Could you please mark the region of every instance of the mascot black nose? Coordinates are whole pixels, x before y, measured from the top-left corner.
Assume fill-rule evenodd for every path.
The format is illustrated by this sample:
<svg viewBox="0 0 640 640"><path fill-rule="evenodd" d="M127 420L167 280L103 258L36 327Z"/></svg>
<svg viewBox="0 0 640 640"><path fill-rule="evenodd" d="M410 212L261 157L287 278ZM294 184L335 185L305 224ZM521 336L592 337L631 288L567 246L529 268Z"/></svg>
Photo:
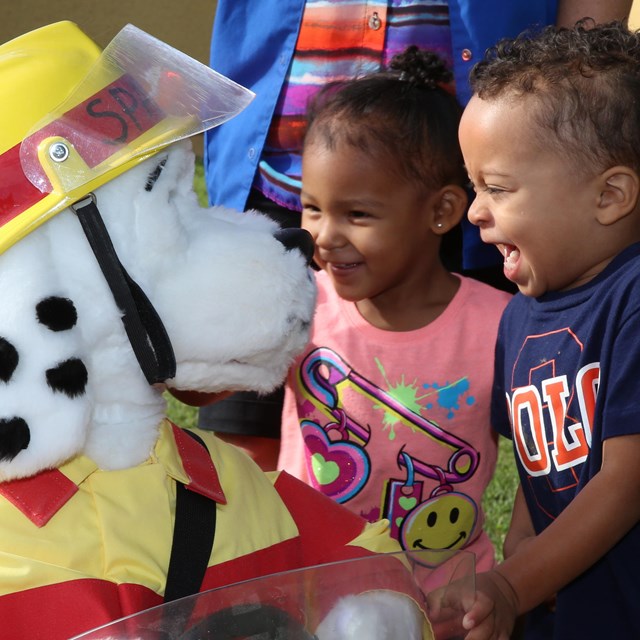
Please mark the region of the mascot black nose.
<svg viewBox="0 0 640 640"><path fill-rule="evenodd" d="M30 440L30 431L25 419L15 417L10 419L0 419L0 460L12 460L19 452L28 447Z"/></svg>
<svg viewBox="0 0 640 640"><path fill-rule="evenodd" d="M304 256L310 266L314 252L314 244L312 236L306 230L298 228L283 228L274 233L275 238L283 244L287 250L298 249Z"/></svg>

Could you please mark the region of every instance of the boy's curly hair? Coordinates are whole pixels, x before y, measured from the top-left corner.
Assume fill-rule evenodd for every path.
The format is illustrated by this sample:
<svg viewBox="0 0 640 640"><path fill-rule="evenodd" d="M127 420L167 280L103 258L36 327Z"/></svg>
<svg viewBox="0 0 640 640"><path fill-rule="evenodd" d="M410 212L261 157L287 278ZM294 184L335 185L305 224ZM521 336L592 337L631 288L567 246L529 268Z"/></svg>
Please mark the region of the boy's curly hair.
<svg viewBox="0 0 640 640"><path fill-rule="evenodd" d="M630 31L621 21L597 25L590 19L584 19L571 28L548 27L538 32L526 32L514 39L504 39L487 51L485 58L473 68L470 78L472 89L481 99L535 97L539 107L532 110L532 116L542 129L553 133L545 143L554 145L579 167L601 170L617 165L629 166L640 173L640 32Z"/></svg>
<svg viewBox="0 0 640 640"><path fill-rule="evenodd" d="M305 145L320 140L331 149L343 142L370 155L379 155L388 158L389 168L424 188L439 188L447 184L465 184L467 179L457 137L457 132L462 109L450 89L452 74L438 54L412 46L392 59L386 70L351 80L327 85L315 96L308 108Z"/></svg>

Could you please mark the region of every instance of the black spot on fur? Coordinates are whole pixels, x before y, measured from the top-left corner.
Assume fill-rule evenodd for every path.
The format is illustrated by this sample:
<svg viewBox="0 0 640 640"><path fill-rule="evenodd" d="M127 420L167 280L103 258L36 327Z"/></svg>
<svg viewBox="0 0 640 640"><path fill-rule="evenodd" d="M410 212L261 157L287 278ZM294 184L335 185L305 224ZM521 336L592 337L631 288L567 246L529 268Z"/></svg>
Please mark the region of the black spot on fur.
<svg viewBox="0 0 640 640"><path fill-rule="evenodd" d="M12 460L21 451L28 447L30 440L30 431L26 422L21 418L14 418L8 419L0 419L0 461L7 460Z"/></svg>
<svg viewBox="0 0 640 640"><path fill-rule="evenodd" d="M8 382L16 369L19 359L18 352L12 344L4 338L0 337L0 380L4 382Z"/></svg>
<svg viewBox="0 0 640 640"><path fill-rule="evenodd" d="M145 191L150 192L160 176L168 158L164 158L164 159L160 161L153 171L148 175L145 187Z"/></svg>
<svg viewBox="0 0 640 640"><path fill-rule="evenodd" d="M49 387L55 392L65 393L70 399L84 394L88 378L88 374L84 364L79 358L71 358L46 371L46 377Z"/></svg>
<svg viewBox="0 0 640 640"><path fill-rule="evenodd" d="M36 315L39 322L51 330L57 332L71 329L77 323L77 313L73 303L70 299L55 296L51 296L40 301L36 306Z"/></svg>

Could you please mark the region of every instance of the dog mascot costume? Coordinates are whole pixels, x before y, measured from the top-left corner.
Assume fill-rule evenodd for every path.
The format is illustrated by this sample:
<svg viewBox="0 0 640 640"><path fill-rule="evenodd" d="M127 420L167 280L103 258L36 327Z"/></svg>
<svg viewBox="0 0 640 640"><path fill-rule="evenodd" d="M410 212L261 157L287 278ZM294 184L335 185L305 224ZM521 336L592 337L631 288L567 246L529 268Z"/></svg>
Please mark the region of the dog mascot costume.
<svg viewBox="0 0 640 640"><path fill-rule="evenodd" d="M302 230L282 231L263 215L201 208L192 189L194 160L187 137L231 118L251 100L251 93L130 25L102 52L73 23L61 22L27 34L0 47L0 488L0 636L13 639L64 639L175 598L275 572L395 549L383 521L371 526L285 474L263 474L244 454L208 433L182 430L166 419L166 388L210 393L246 389L268 392L280 383L292 358L304 345L313 313L315 290L308 271L309 238ZM393 588L382 594L391 611L361 637L399 640L432 637L424 615L411 599ZM361 594L345 607L328 607L316 636L333 640L356 637L349 622L368 617L367 594ZM186 495L191 506L186 532L177 533L180 495ZM182 535L182 554L175 565L174 550Z"/></svg>

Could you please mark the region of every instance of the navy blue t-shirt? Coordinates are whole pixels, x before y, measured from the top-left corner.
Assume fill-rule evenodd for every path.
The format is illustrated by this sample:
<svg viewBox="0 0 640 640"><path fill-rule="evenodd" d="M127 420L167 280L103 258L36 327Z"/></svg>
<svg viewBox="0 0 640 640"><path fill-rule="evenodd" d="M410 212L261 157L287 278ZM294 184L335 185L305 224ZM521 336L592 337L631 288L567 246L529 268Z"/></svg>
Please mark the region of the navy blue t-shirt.
<svg viewBox="0 0 640 640"><path fill-rule="evenodd" d="M521 482L535 529L539 533L554 520L601 467L603 440L615 436L640 433L640 244L635 244L616 257L601 274L584 286L565 292L552 292L535 299L518 294L510 302L501 321L496 350L496 374L492 405L492 424L501 434L513 439ZM558 640L595 638L640 639L640 565L640 525L636 525L614 548L592 567L558 594L554 635Z"/></svg>

